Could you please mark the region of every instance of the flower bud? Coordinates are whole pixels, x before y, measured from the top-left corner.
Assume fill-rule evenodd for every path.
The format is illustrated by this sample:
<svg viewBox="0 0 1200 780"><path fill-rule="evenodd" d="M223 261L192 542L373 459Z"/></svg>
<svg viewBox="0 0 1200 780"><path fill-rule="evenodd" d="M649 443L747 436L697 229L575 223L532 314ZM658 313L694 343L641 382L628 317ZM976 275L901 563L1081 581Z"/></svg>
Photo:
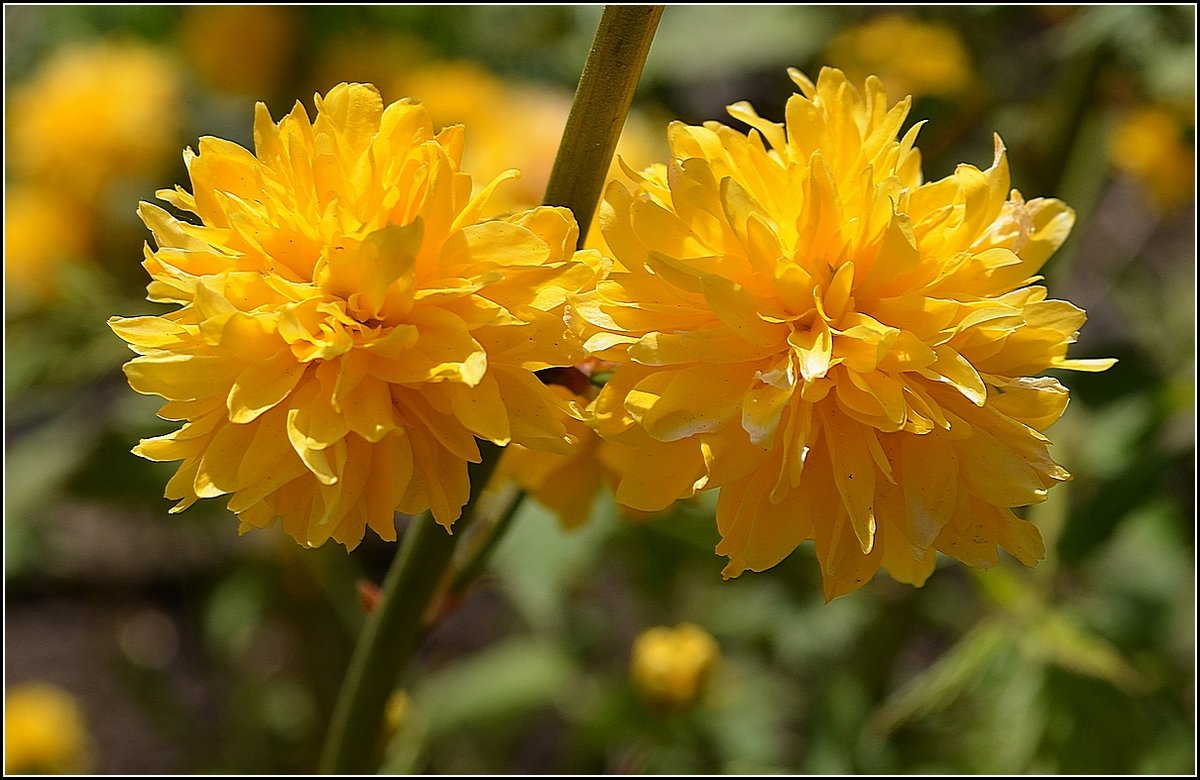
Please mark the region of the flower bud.
<svg viewBox="0 0 1200 780"><path fill-rule="evenodd" d="M634 642L631 663L631 676L640 696L651 705L664 710L682 710L693 706L701 697L719 662L720 650L716 640L704 629L694 624L684 623L674 628L662 626L649 629L641 634Z"/></svg>

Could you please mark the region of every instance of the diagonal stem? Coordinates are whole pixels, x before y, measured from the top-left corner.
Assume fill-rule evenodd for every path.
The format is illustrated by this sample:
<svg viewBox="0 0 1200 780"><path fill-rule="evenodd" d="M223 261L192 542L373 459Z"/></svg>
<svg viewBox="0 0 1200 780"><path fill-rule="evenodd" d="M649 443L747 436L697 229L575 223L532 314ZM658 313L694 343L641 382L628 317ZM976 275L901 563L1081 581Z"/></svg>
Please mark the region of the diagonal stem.
<svg viewBox="0 0 1200 780"><path fill-rule="evenodd" d="M605 7L593 45L585 63L544 198L545 205L565 206L574 213L580 229L578 245L582 247L603 188L607 173L655 32L663 11L663 6L610 5Z"/></svg>
<svg viewBox="0 0 1200 780"><path fill-rule="evenodd" d="M321 773L354 774L375 771L382 751L381 737L385 708L400 670L413 653L420 637L422 617L449 564L454 548L472 517L477 500L499 460L502 449L485 441L479 441L482 463L468 465L471 491L467 507L455 526L456 533L450 534L426 515L414 518L381 588L380 600L367 617L337 702L319 765Z"/></svg>
<svg viewBox="0 0 1200 780"><path fill-rule="evenodd" d="M504 512L489 531L485 540L480 544L478 549L453 578L449 587L447 595L452 598L463 594L475 579L484 571L492 553L529 495L521 489L511 500Z"/></svg>

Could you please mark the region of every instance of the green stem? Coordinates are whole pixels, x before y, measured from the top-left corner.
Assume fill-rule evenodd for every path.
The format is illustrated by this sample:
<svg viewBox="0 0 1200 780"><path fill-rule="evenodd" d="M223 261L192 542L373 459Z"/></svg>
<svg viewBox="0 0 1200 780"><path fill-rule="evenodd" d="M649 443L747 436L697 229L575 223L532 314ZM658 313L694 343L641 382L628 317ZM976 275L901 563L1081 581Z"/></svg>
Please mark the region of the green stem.
<svg viewBox="0 0 1200 780"><path fill-rule="evenodd" d="M319 766L322 773L357 774L374 771L381 755L385 707L401 668L410 657L420 637L422 618L450 561L454 548L472 517L478 498L498 462L502 449L481 440L482 462L469 465L470 497L462 516L455 525L456 533L450 534L427 515L414 518L382 586L380 599L367 618L338 699Z"/></svg>
<svg viewBox="0 0 1200 780"><path fill-rule="evenodd" d="M582 247L605 181L607 173L664 6L605 6L593 45L585 63L544 198L545 205L565 206L574 213L580 229L578 245Z"/></svg>
<svg viewBox="0 0 1200 780"><path fill-rule="evenodd" d="M528 495L524 490L518 492L504 512L496 522L479 548L453 579L447 594L452 597L463 593L466 589L484 569L492 553L526 499Z"/></svg>

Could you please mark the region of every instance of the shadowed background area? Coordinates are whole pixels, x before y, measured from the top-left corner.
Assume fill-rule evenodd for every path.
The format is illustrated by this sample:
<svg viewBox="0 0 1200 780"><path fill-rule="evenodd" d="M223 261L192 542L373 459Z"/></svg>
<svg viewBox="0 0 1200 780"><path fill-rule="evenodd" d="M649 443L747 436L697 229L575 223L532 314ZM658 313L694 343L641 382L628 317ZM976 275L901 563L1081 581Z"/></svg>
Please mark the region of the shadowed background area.
<svg viewBox="0 0 1200 780"><path fill-rule="evenodd" d="M711 493L653 518L622 511L606 493L587 506L524 504L483 578L424 640L418 672L403 681L389 711L388 771L451 773L1194 773L1195 10L1191 7L836 8L695 6L667 8L618 154L634 169L664 156L667 120L727 122L726 104L749 99L763 117L780 121L791 86L784 69L840 66L855 82L876 73L894 100L912 93L927 180L949 175L958 161L989 165L996 131L1008 147L1014 185L1028 197L1060 197L1078 211L1074 233L1044 269L1051 296L1071 300L1090 315L1073 356L1120 358L1108 373L1062 375L1074 398L1052 433L1055 456L1076 478L1024 514L1043 530L1048 558L1031 571L1007 556L989 572L945 562L921 590L882 577L826 606L811 544L768 572L722 583ZM6 7L5 354L5 599L6 771L121 773L282 773L311 771L363 616L362 582L379 581L395 548L371 536L350 556L336 544L304 551L278 529L237 536L237 521L215 500L170 517L161 490L174 469L129 455L138 438L171 430L154 416L159 400L133 394L119 369L130 353L103 324L107 317L161 312L145 300L138 201L188 180L180 152L206 134L252 146L253 102L263 100L275 118L344 80L376 83L386 101L417 96L439 124L467 124L465 164L479 187L510 166L523 172L496 196L506 210L539 202L600 7Z"/></svg>

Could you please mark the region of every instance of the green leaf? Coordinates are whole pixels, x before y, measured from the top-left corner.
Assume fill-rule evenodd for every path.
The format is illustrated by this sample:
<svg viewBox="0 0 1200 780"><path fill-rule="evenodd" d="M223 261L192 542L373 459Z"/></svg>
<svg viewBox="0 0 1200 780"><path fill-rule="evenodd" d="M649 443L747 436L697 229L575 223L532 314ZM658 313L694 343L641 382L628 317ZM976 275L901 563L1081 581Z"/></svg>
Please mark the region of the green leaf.
<svg viewBox="0 0 1200 780"><path fill-rule="evenodd" d="M1012 644L1011 629L1008 624L997 620L989 620L972 629L955 645L924 671L918 674L885 700L872 717L863 736L865 744L881 743L894 731L907 722L946 707L961 695L999 653Z"/></svg>
<svg viewBox="0 0 1200 780"><path fill-rule="evenodd" d="M1023 649L1033 658L1050 662L1070 671L1104 680L1132 695L1143 693L1148 689L1148 683L1136 669L1125 659L1117 648L1105 639L1085 629L1066 613L1052 611L1021 636Z"/></svg>

